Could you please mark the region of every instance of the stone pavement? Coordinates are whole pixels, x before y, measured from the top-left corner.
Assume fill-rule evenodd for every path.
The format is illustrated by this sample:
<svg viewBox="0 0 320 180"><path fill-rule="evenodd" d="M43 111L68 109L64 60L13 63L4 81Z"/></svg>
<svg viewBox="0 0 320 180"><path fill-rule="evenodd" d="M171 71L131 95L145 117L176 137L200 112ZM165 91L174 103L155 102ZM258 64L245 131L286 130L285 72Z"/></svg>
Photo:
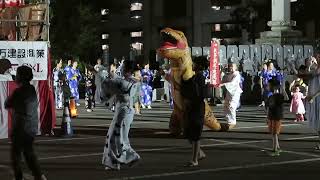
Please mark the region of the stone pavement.
<svg viewBox="0 0 320 180"><path fill-rule="evenodd" d="M307 127L306 123L293 123L293 116L286 111L286 117L280 137L280 144L284 152L278 157L270 157L268 153L271 147L271 138L267 131L264 109L254 106L244 106L238 113L238 126L229 132L211 132L208 128L204 131L201 144L208 157L200 162L200 166L192 168L183 167L191 156L191 147L185 139L171 137L168 132L168 124L171 111L166 103L155 103L152 110L145 109L142 116L136 116L131 130L131 143L134 148L142 157L141 162L134 167L130 168L124 166L120 171L105 171L101 164L101 160L107 127L112 119L112 113L101 106L97 107L94 112L88 113L80 106L79 111L79 117L72 122L76 133L73 138L63 138L58 136L50 137L37 137L36 148L41 165L49 180L94 180L117 179L210 179L218 178L223 179L278 179L282 178L291 179L311 178L316 179L319 175L320 153L313 150L318 137ZM9 144L8 140L0 140L0 180L13 179L10 175ZM222 107L213 107L217 117L222 120L223 116ZM57 124L59 125L62 111L58 111L58 119ZM30 172L26 169L26 179L30 179Z"/></svg>

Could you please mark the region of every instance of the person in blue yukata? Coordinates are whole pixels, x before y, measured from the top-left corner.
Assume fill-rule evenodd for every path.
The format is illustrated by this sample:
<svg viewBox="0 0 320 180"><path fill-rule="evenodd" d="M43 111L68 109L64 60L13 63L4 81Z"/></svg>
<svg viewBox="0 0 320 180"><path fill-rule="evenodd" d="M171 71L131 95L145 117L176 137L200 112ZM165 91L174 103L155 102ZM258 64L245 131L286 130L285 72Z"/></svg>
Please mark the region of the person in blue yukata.
<svg viewBox="0 0 320 180"><path fill-rule="evenodd" d="M142 92L141 104L142 108L146 108L151 109L152 95L152 88L150 84L151 84L153 78L153 74L151 70L149 68L149 64L146 64L144 68L144 69L141 70L141 74L142 78L143 79L141 88Z"/></svg>
<svg viewBox="0 0 320 180"><path fill-rule="evenodd" d="M261 105L259 106L265 106L265 99L268 98L269 91L267 87L268 85L269 80L270 80L277 77L277 72L272 61L268 60L264 65L264 67L261 73L263 89L263 99L264 99Z"/></svg>
<svg viewBox="0 0 320 180"><path fill-rule="evenodd" d="M72 68L71 67L70 71L66 72L67 78L68 82L69 80L69 85L71 92L71 93L75 100L77 106L80 106L79 99L79 89L78 91L79 82L81 81L82 77L80 71L77 67L78 66L78 62L74 60Z"/></svg>
<svg viewBox="0 0 320 180"><path fill-rule="evenodd" d="M67 74L68 74L72 67L72 60L68 59L70 60L67 60L67 64L64 69L64 73Z"/></svg>

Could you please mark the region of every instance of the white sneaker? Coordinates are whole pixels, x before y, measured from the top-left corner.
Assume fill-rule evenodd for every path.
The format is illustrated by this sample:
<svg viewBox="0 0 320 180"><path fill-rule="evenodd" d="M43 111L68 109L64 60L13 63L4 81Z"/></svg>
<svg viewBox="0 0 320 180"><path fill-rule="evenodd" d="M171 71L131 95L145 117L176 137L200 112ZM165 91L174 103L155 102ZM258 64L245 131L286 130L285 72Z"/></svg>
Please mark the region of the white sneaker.
<svg viewBox="0 0 320 180"><path fill-rule="evenodd" d="M148 109L152 109L152 108L149 104Z"/></svg>
<svg viewBox="0 0 320 180"><path fill-rule="evenodd" d="M88 109L85 111L89 112L92 112L92 109Z"/></svg>
<svg viewBox="0 0 320 180"><path fill-rule="evenodd" d="M144 110L146 107L142 104L141 105L141 106Z"/></svg>
<svg viewBox="0 0 320 180"><path fill-rule="evenodd" d="M76 103L76 106L80 106L80 103Z"/></svg>

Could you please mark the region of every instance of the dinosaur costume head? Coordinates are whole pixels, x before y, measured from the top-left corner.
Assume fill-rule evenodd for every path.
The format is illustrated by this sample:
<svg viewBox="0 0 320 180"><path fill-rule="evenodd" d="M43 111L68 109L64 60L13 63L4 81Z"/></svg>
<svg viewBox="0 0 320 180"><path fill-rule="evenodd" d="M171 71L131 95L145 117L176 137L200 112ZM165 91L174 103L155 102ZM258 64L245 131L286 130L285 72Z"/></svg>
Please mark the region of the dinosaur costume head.
<svg viewBox="0 0 320 180"><path fill-rule="evenodd" d="M156 52L161 56L166 58L170 60L171 68L177 68L181 71L180 75L181 74L185 80L186 80L190 78L195 74L192 70L192 61L190 52L187 40L183 32L169 28L166 28L160 31L161 39L162 39L160 48Z"/></svg>
<svg viewBox="0 0 320 180"><path fill-rule="evenodd" d="M183 32L169 28L166 28L160 31L161 39L162 39L161 46L158 50L158 54L162 56L171 60L180 58L187 55L188 51L188 43L186 38Z"/></svg>

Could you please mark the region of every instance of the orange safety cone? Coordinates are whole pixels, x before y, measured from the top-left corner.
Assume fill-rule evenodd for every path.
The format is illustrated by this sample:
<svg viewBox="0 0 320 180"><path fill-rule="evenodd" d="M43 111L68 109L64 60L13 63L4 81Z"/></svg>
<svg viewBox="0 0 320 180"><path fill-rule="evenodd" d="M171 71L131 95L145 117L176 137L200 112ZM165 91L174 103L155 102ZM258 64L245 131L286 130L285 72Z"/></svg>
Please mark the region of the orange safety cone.
<svg viewBox="0 0 320 180"><path fill-rule="evenodd" d="M62 121L61 126L62 132L64 137L65 136L72 136L73 134L73 129L71 124L71 120L70 116L69 109L68 105L65 105L64 108Z"/></svg>
<svg viewBox="0 0 320 180"><path fill-rule="evenodd" d="M77 117L78 116L76 103L74 98L72 96L70 99L70 117L73 118Z"/></svg>

